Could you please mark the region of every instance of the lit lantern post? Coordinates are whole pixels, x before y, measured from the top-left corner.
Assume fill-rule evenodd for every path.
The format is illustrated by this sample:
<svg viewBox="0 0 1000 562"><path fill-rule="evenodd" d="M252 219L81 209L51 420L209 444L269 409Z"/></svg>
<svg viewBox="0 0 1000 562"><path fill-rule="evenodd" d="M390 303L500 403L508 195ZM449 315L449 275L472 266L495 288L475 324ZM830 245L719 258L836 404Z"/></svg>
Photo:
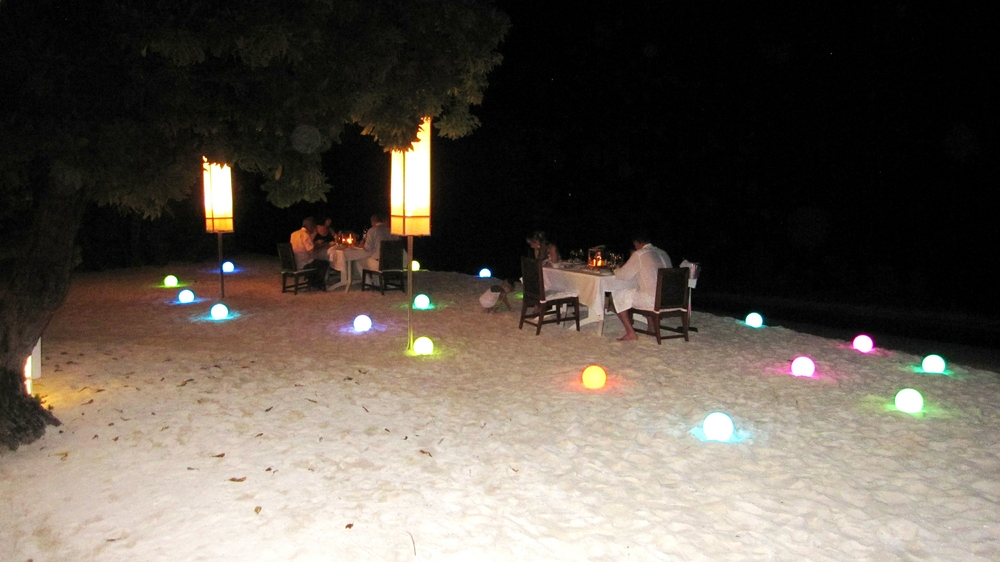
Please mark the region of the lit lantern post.
<svg viewBox="0 0 1000 562"><path fill-rule="evenodd" d="M39 338L34 347L31 354L26 359L24 369L24 387L25 391L29 396L32 395L32 389L33 381L41 377L41 338Z"/></svg>
<svg viewBox="0 0 1000 562"><path fill-rule="evenodd" d="M410 151L393 151L391 155L390 199L390 230L393 235L406 236L408 256L407 262L408 326L408 349L413 350L413 334L410 316L413 301L412 284L413 236L429 236L431 232L431 118L424 118L417 132L417 140Z"/></svg>
<svg viewBox="0 0 1000 562"><path fill-rule="evenodd" d="M206 232L218 234L218 249L221 297L225 298L224 285L223 256L223 243L222 234L234 231L233 217L232 184L231 170L228 165L211 163L203 156L203 178L206 222Z"/></svg>

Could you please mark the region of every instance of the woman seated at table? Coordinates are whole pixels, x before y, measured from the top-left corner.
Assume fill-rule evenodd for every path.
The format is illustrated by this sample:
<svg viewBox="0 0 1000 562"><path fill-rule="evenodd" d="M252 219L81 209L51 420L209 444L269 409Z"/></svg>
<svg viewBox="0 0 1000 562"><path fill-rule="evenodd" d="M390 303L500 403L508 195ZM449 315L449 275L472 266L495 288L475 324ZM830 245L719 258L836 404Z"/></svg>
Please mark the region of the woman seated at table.
<svg viewBox="0 0 1000 562"><path fill-rule="evenodd" d="M550 264L560 261L558 250L556 246L549 241L543 231L537 230L528 235L526 241L533 251L535 259L541 260L545 264Z"/></svg>
<svg viewBox="0 0 1000 562"><path fill-rule="evenodd" d="M324 242L327 244L332 244L335 239L335 233L332 228L332 220L329 218L321 218L316 226L316 233L314 236L314 242Z"/></svg>

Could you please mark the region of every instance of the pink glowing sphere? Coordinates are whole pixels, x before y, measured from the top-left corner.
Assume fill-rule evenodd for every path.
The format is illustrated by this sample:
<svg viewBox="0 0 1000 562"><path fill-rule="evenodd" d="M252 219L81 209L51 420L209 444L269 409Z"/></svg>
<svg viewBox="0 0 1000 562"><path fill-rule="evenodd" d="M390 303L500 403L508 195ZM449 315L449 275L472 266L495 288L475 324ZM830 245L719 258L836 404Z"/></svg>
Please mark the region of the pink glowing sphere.
<svg viewBox="0 0 1000 562"><path fill-rule="evenodd" d="M874 346L873 341L869 336L865 335L859 335L853 340L852 345L854 349L862 353L868 353L872 351Z"/></svg>
<svg viewBox="0 0 1000 562"><path fill-rule="evenodd" d="M815 371L815 366L813 362L810 358L803 356L793 359L791 366L791 371L794 376L801 377L811 377Z"/></svg>

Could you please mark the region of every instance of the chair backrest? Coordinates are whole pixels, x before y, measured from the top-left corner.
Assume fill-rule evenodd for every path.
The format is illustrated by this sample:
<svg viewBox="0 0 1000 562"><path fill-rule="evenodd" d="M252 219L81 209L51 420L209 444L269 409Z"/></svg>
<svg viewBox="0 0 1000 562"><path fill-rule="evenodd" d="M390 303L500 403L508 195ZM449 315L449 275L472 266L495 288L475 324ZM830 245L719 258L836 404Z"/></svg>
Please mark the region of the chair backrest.
<svg viewBox="0 0 1000 562"><path fill-rule="evenodd" d="M379 250L379 269L383 271L390 270L401 270L405 269L404 262L405 240L381 240Z"/></svg>
<svg viewBox="0 0 1000 562"><path fill-rule="evenodd" d="M539 301L544 300L545 293L544 284L544 278L542 272L542 261L527 257L522 257L521 262L523 290L524 297L529 300L534 300Z"/></svg>
<svg viewBox="0 0 1000 562"><path fill-rule="evenodd" d="M290 243L278 243L277 248L282 270L285 271L293 271L297 270L294 254Z"/></svg>
<svg viewBox="0 0 1000 562"><path fill-rule="evenodd" d="M685 267L665 268L658 269L655 309L660 310L678 308L688 308L689 298L690 293L688 287L690 269Z"/></svg>

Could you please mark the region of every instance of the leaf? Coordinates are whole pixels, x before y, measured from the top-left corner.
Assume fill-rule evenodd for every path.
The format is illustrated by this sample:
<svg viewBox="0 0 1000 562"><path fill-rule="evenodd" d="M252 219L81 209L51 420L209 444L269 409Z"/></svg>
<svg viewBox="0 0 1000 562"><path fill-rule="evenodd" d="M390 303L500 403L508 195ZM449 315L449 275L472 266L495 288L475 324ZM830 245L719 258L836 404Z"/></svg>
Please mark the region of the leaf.
<svg viewBox="0 0 1000 562"><path fill-rule="evenodd" d="M187 470L194 471L200 470L200 469L192 467L187 467Z"/></svg>
<svg viewBox="0 0 1000 562"><path fill-rule="evenodd" d="M273 406L271 406L264 410L266 412L268 412L272 410L273 408Z"/></svg>
<svg viewBox="0 0 1000 562"><path fill-rule="evenodd" d="M425 454L429 456L429 457L433 457L433 455L429 452L421 449L419 452L422 454Z"/></svg>
<svg viewBox="0 0 1000 562"><path fill-rule="evenodd" d="M254 436L256 437L260 437L264 434L263 433L259 433Z"/></svg>
<svg viewBox="0 0 1000 562"><path fill-rule="evenodd" d="M261 506L256 506L254 509L255 514L259 514L262 508Z"/></svg>
<svg viewBox="0 0 1000 562"><path fill-rule="evenodd" d="M247 477L245 476L243 477L238 477L240 478L234 477L230 478L229 481L234 482L242 482L246 481Z"/></svg>
<svg viewBox="0 0 1000 562"><path fill-rule="evenodd" d="M68 456L70 454L67 450L66 452L55 453L50 456L57 456L61 457L61 460L65 460Z"/></svg>
<svg viewBox="0 0 1000 562"><path fill-rule="evenodd" d="M82 404L80 405L88 405L93 403L94 401L94 399L90 399L89 401Z"/></svg>
<svg viewBox="0 0 1000 562"><path fill-rule="evenodd" d="M221 454L213 455L214 458L221 458L225 457L225 453L219 453Z"/></svg>
<svg viewBox="0 0 1000 562"><path fill-rule="evenodd" d="M313 403L318 403L317 401L312 399L307 398L305 399Z"/></svg>
<svg viewBox="0 0 1000 562"><path fill-rule="evenodd" d="M347 529L349 529L353 528L353 523L349 523L345 525L346 530Z"/></svg>
<svg viewBox="0 0 1000 562"><path fill-rule="evenodd" d="M192 379L188 379L177 385L178 387L182 387L186 385L189 382L195 381L195 379L191 378Z"/></svg>

